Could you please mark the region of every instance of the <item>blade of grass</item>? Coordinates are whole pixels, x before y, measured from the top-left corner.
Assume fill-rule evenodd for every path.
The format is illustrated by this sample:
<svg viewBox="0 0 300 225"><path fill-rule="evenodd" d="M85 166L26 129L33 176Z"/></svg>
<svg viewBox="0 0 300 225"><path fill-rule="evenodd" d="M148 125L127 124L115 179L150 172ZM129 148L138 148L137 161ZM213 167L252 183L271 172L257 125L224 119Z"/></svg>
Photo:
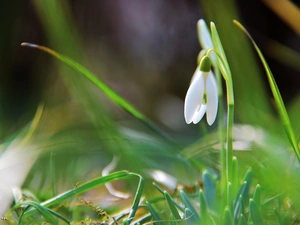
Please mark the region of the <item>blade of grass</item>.
<svg viewBox="0 0 300 225"><path fill-rule="evenodd" d="M12 211L19 208L20 207L25 206L23 205L28 205L24 211L22 213L19 218L18 224L21 224L23 217L28 209L32 207L41 213L45 219L45 220L51 224L56 225L56 224L58 225L58 223L55 218L51 215L51 211L50 213L47 208L36 202L32 201L24 201L24 202L17 204L9 211Z"/></svg>
<svg viewBox="0 0 300 225"><path fill-rule="evenodd" d="M130 224L134 217L137 210L138 209L140 200L142 195L144 184L144 180L140 175L136 174L133 175L140 177L139 178L139 182L137 190L132 207L132 208L129 214L127 219L125 220L129 223L127 224Z"/></svg>
<svg viewBox="0 0 300 225"><path fill-rule="evenodd" d="M171 215L177 220L181 220L181 218L178 212L174 203L174 201L170 195L169 196L168 192L164 191L164 195L168 205L171 212Z"/></svg>
<svg viewBox="0 0 300 225"><path fill-rule="evenodd" d="M242 24L241 25L238 21L234 20L233 22L248 36L252 43L259 56L260 59L265 69L268 78L269 84L275 100L278 110L281 119L286 132L289 140L294 150L297 157L299 164L300 162L300 152L299 148L289 117L285 106L279 90L273 75L261 51L251 36Z"/></svg>
<svg viewBox="0 0 300 225"><path fill-rule="evenodd" d="M41 203L40 205L45 207L49 207L54 205L59 204L63 201L73 196L75 196L81 194L105 184L106 183L111 182L117 180L121 180L128 179L134 177L139 177L140 179L140 176L134 173L131 173L127 171L120 171L118 172L112 173L106 176L98 178L95 179L85 183L73 189L67 191L50 199L46 201ZM36 212L36 209L34 209L27 211L23 216L27 216L31 215ZM134 203L134 205L137 199L135 198ZM140 195L140 192L136 193Z"/></svg>
<svg viewBox="0 0 300 225"><path fill-rule="evenodd" d="M172 198L170 198L174 201L173 202L177 207L179 209L183 212L184 212L184 207L183 207L176 201ZM160 193L164 195L164 190L162 190L154 181L153 184L157 189Z"/></svg>
<svg viewBox="0 0 300 225"><path fill-rule="evenodd" d="M182 190L180 190L180 197L183 203L188 210L189 208L188 214L189 212L191 213L190 217L192 218L189 218L189 222L193 224L199 224L200 222L200 218L196 210L189 199L185 192ZM186 209L185 208L185 213L187 213Z"/></svg>
<svg viewBox="0 0 300 225"><path fill-rule="evenodd" d="M252 199L250 199L250 215L252 220L254 224L255 225L262 225L264 224L263 219L261 213L254 200Z"/></svg>
<svg viewBox="0 0 300 225"><path fill-rule="evenodd" d="M158 225L163 225L163 223L158 221L160 221L161 221L161 219L157 212L156 211L148 201L146 201L146 204L148 209L151 214L154 221L157 221L157 222L153 222L153 224Z"/></svg>
<svg viewBox="0 0 300 225"><path fill-rule="evenodd" d="M23 42L20 46L24 46L38 49L47 53L51 55L65 63L78 72L82 74L95 85L113 102L121 108L123 109L138 119L146 125L155 132L162 136L163 137L171 141L171 138L166 134L162 131L150 121L140 112L136 109L127 101L118 94L91 72L87 69L78 63L68 57L65 56L60 54L53 50L47 47L29 43Z"/></svg>
<svg viewBox="0 0 300 225"><path fill-rule="evenodd" d="M201 223L199 223L205 225L209 225L211 224L210 217L208 211L208 206L203 192L200 188L199 194L200 210L200 215Z"/></svg>

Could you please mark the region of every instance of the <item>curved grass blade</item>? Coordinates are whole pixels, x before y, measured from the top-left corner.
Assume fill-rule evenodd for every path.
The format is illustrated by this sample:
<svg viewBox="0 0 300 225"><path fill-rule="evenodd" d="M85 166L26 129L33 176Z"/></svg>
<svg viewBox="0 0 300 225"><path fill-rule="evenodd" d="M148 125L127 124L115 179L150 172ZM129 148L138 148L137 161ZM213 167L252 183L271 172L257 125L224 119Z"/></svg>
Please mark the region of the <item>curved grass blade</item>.
<svg viewBox="0 0 300 225"><path fill-rule="evenodd" d="M234 224L233 221L230 210L231 209L227 206L228 207L225 207L222 218L221 221L222 219L221 224L223 225L227 225Z"/></svg>
<svg viewBox="0 0 300 225"><path fill-rule="evenodd" d="M138 219L139 220L134 221L134 223L132 224L136 225L145 224L151 220L152 215L149 213L145 215Z"/></svg>
<svg viewBox="0 0 300 225"><path fill-rule="evenodd" d="M250 214L252 221L254 225L262 225L264 224L262 216L259 209L256 204L254 200L252 199L250 199Z"/></svg>
<svg viewBox="0 0 300 225"><path fill-rule="evenodd" d="M234 210L234 220L236 221L240 221L240 217L238 217L245 214L244 203L244 201L242 195L240 195L238 202L235 207Z"/></svg>
<svg viewBox="0 0 300 225"><path fill-rule="evenodd" d="M184 213L185 217L185 223L188 225L200 224L201 223L197 222L193 219L194 213L192 213L192 211L188 208L186 208Z"/></svg>
<svg viewBox="0 0 300 225"><path fill-rule="evenodd" d="M195 224L199 224L200 222L200 218L196 210L189 199L185 192L182 190L180 190L180 197L182 201L186 208L185 211L185 213L191 213L190 214L188 217L190 217L188 221L189 221L189 223ZM186 209L189 209L189 211L187 212Z"/></svg>
<svg viewBox="0 0 300 225"><path fill-rule="evenodd" d="M164 191L164 195L168 205L171 212L171 214L175 219L176 220L181 220L181 218L179 214L173 201L174 201L168 193L169 192Z"/></svg>
<svg viewBox="0 0 300 225"><path fill-rule="evenodd" d="M261 188L259 184L257 184L256 188L253 195L253 199L255 202L258 208L260 209L261 205Z"/></svg>
<svg viewBox="0 0 300 225"><path fill-rule="evenodd" d="M28 205L24 211L22 213L19 218L18 224L20 225L22 221L23 217L28 209L32 207L34 208L41 213L47 222L54 225L58 224L57 220L52 216L51 212L49 212L47 208L36 202L32 201L24 201L24 202L16 204L11 210L12 211L16 209L25 205Z"/></svg>
<svg viewBox="0 0 300 225"><path fill-rule="evenodd" d="M177 207L179 209L183 212L184 212L184 207L183 207L176 201L172 198L171 198L173 202ZM157 189L160 193L164 195L164 190L162 190L154 181L153 184Z"/></svg>
<svg viewBox="0 0 300 225"><path fill-rule="evenodd" d="M265 69L268 78L269 84L275 100L278 110L281 119L289 140L294 150L296 155L299 162L300 164L300 152L296 137L291 124L288 114L283 101L279 90L273 75L261 51L251 36L242 24L241 25L238 21L234 20L233 22L248 36L252 43L259 56L260 59Z"/></svg>
<svg viewBox="0 0 300 225"><path fill-rule="evenodd" d="M209 208L216 209L217 205L217 199L216 192L217 194L216 187L216 179L212 177L212 176L208 171L204 171L202 175L202 179L204 188L203 189L205 190L204 195L206 201Z"/></svg>
<svg viewBox="0 0 300 225"><path fill-rule="evenodd" d="M208 208L207 203L203 192L200 188L199 196L200 200L200 218L202 223L199 223L205 225L209 225L211 224L210 217L208 212Z"/></svg>
<svg viewBox="0 0 300 225"><path fill-rule="evenodd" d="M159 225L164 225L162 224L164 223L158 221L160 221L161 221L161 219L157 212L156 211L148 201L146 201L146 204L148 209L151 214L154 221L157 221L159 222L152 222L154 223L152 224Z"/></svg>
<svg viewBox="0 0 300 225"><path fill-rule="evenodd" d="M73 196L75 196L81 194L110 182L117 180L121 180L128 179L134 177L139 177L140 179L140 176L134 173L131 173L127 171L121 171L113 173L112 173L106 176L98 178L95 179L85 183L75 188L65 192L39 204L44 207L49 207L55 205L60 204L65 200ZM23 216L27 216L31 215L36 212L36 209L34 209L27 211ZM140 195L140 191L136 193ZM135 199L134 201L134 202L138 199Z"/></svg>
<svg viewBox="0 0 300 225"><path fill-rule="evenodd" d="M245 216L242 214L241 214L238 221L238 225L247 225L247 222Z"/></svg>
<svg viewBox="0 0 300 225"><path fill-rule="evenodd" d="M210 24L212 37L213 44L218 53L221 57L222 58L218 57L217 56L218 60L218 64L221 71L224 76L226 76L226 79L228 79L228 76L231 75L230 72L229 66L225 52L223 48L223 46L219 37L219 35L215 25L212 21Z"/></svg>
<svg viewBox="0 0 300 225"><path fill-rule="evenodd" d="M139 182L137 190L132 207L132 208L129 214L127 219L125 220L129 223L127 224L130 224L134 217L137 210L139 206L140 200L142 195L144 184L144 180L140 175L136 174L133 175L140 177L139 178Z"/></svg>
<svg viewBox="0 0 300 225"><path fill-rule="evenodd" d="M141 121L145 124L155 132L167 139L171 141L171 138L157 127L150 121L140 112L136 109L127 101L118 94L106 84L100 80L100 79L87 69L78 63L66 56L62 55L51 49L47 47L29 43L25 42L23 42L20 46L24 46L38 49L47 53L51 55L65 63L78 72L82 74L89 80L94 84L113 102L121 108L123 109Z"/></svg>

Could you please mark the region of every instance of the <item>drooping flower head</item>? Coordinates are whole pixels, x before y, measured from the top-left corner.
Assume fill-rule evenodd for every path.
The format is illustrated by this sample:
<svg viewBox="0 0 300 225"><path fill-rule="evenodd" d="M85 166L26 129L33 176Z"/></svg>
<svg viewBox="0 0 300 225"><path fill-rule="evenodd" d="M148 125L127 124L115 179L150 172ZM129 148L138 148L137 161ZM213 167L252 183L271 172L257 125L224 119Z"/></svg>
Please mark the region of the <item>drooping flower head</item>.
<svg viewBox="0 0 300 225"><path fill-rule="evenodd" d="M188 125L192 122L195 124L199 122L203 117L206 112L206 118L209 125L213 124L216 118L218 106L218 92L216 80L212 71L211 70L211 61L209 57L205 56L202 59L193 76L192 81L188 90L185 98L184 111L185 120Z"/></svg>

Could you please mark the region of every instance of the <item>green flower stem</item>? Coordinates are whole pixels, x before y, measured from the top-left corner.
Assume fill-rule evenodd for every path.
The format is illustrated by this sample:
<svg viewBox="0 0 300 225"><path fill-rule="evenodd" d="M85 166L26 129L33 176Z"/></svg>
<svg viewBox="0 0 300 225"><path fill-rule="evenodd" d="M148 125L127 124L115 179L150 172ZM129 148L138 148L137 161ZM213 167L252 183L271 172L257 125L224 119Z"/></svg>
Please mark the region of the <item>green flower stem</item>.
<svg viewBox="0 0 300 225"><path fill-rule="evenodd" d="M219 52L214 49L211 49L207 51L206 55L208 55L212 52L215 52L220 62L219 64L220 64L224 65L220 68L224 68L226 69L221 71L224 79L226 83L227 99L227 125L226 138L227 140L225 150L223 146L224 146L222 138L223 138L222 133L224 131L220 131L221 139L222 150L221 154L222 168L222 172L221 170L222 177L225 177L225 181L222 182L222 187L224 191L225 196L229 195L228 194L228 191L227 186L228 182L232 182L232 173L233 173L232 169L233 143L233 134L234 112L234 96L232 78L230 69L228 65ZM219 76L217 80L221 80ZM220 126L222 127L223 122Z"/></svg>
<svg viewBox="0 0 300 225"><path fill-rule="evenodd" d="M225 141L224 126L224 116L223 118L224 113L223 98L223 94L222 77L220 71L218 67L215 67L215 71L214 69L216 75L218 88L219 93L218 94L218 102L219 100L218 107L218 129L220 140L221 149L221 153L220 158L222 167L221 174L221 184L222 190L225 190L226 186L226 167L227 163L226 162L226 151L225 144L224 139Z"/></svg>

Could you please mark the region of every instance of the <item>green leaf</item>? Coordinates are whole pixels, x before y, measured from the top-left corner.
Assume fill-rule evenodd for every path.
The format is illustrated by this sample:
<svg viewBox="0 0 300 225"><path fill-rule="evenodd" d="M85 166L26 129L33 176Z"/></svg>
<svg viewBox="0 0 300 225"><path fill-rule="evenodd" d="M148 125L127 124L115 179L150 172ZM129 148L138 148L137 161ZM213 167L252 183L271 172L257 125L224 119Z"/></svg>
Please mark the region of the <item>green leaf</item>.
<svg viewBox="0 0 300 225"><path fill-rule="evenodd" d="M200 214L201 224L206 225L212 224L211 223L210 217L208 212L208 208L204 194L202 190L201 189L199 193L200 201Z"/></svg>
<svg viewBox="0 0 300 225"><path fill-rule="evenodd" d="M253 195L253 199L255 202L258 208L260 209L261 205L261 188L259 184L257 184L256 188Z"/></svg>
<svg viewBox="0 0 300 225"><path fill-rule="evenodd" d="M297 140L294 132L287 112L279 90L273 75L261 51L251 36L248 32L243 25L241 25L238 21L234 20L234 23L248 36L252 43L259 56L260 59L265 69L269 83L272 92L277 106L280 117L289 140L294 150L299 162L300 162L300 152Z"/></svg>
<svg viewBox="0 0 300 225"><path fill-rule="evenodd" d="M180 190L180 197L182 201L182 202L185 206L185 207L189 209L192 214L190 220L189 218L190 223L192 220L194 224L199 224L200 220L200 218L196 210L189 199L185 192L182 190Z"/></svg>
<svg viewBox="0 0 300 225"><path fill-rule="evenodd" d="M216 181L208 171L204 171L202 175L202 179L205 192L204 193L204 194L208 207L213 209L217 206L216 193Z"/></svg>
<svg viewBox="0 0 300 225"><path fill-rule="evenodd" d="M162 220L161 219L157 212L156 211L148 201L146 201L146 204L148 209L151 214L154 221L153 224L158 225L163 225L163 222L158 222Z"/></svg>
<svg viewBox="0 0 300 225"><path fill-rule="evenodd" d="M34 208L41 213L47 222L54 225L58 224L57 220L55 219L51 213L52 212L49 212L47 208L36 202L32 201L25 201L21 203L15 205L11 210L14 210L25 205L29 205L28 206L22 213L19 218L18 224L20 225L22 221L23 217L28 209L32 207Z"/></svg>
<svg viewBox="0 0 300 225"><path fill-rule="evenodd" d="M50 199L44 202L40 203L40 205L44 207L48 207L53 206L58 204L62 204L63 201L69 198L86 192L90 190L98 187L110 182L117 180L122 180L131 178L135 177L139 177L141 179L140 175L126 171L118 171L120 172L115 172L103 177L97 178L88 182L85 183L73 189L69 190ZM142 182L145 182L140 180L139 186L138 190L135 197L134 203L132 208L136 207L136 205L139 200L138 198L140 197L143 184L140 184ZM36 209L29 209L23 216L27 216L31 215L36 212Z"/></svg>
<svg viewBox="0 0 300 225"><path fill-rule="evenodd" d="M238 206L240 198L244 199L244 196L246 196L245 192L246 192L248 184L245 180L242 185L241 185L237 195L234 201L234 208L238 208L240 206Z"/></svg>
<svg viewBox="0 0 300 225"><path fill-rule="evenodd" d="M223 48L223 46L219 37L219 35L215 25L212 21L210 24L211 29L212 39L214 46L214 47L217 52L218 58L218 63L221 73L225 76L225 80L231 79L231 75L230 71L229 66L225 52Z"/></svg>
<svg viewBox="0 0 300 225"><path fill-rule="evenodd" d="M90 71L81 65L70 58L66 56L62 55L51 49L44 46L41 46L34 44L24 42L20 45L23 46L30 47L38 49L43 51L51 55L60 60L75 70L83 75L95 85L113 102L121 108L128 112L141 121L145 124L155 132L167 139L171 140L169 136L163 132L150 121L140 112L136 109L132 105L113 90Z"/></svg>
<svg viewBox="0 0 300 225"><path fill-rule="evenodd" d="M226 206L223 213L221 220L221 224L224 225L233 225L234 223L232 217L231 212L228 206Z"/></svg>
<svg viewBox="0 0 300 225"><path fill-rule="evenodd" d="M244 205L244 201L242 195L240 195L239 199L236 205L235 204L234 213L234 217L235 221L239 221L240 220L239 215L242 215L240 214L244 215L245 213Z"/></svg>
<svg viewBox="0 0 300 225"><path fill-rule="evenodd" d="M164 191L164 195L167 202L167 203L172 215L173 215L176 220L181 220L181 218L179 214L173 201L174 201L170 195L169 196L168 192Z"/></svg>
<svg viewBox="0 0 300 225"><path fill-rule="evenodd" d="M173 199L172 199L174 204L176 205L178 209L180 209L183 213L184 211L184 207L181 206L178 202ZM153 184L157 189L160 193L164 195L164 190L162 190L154 181Z"/></svg>
<svg viewBox="0 0 300 225"><path fill-rule="evenodd" d="M250 214L252 221L254 225L262 225L264 224L262 216L259 209L256 204L254 200L252 199L250 199Z"/></svg>
<svg viewBox="0 0 300 225"><path fill-rule="evenodd" d="M227 190L228 190L227 194L227 198L228 206L229 206L231 211L233 211L234 204L233 203L233 193L232 186L230 182L228 182L228 185Z"/></svg>
<svg viewBox="0 0 300 225"><path fill-rule="evenodd" d="M199 224L200 220L198 221L194 221L196 220L192 217L194 217L194 213L188 208L186 208L184 214L185 212L185 221L187 225L201 224L200 223Z"/></svg>
<svg viewBox="0 0 300 225"><path fill-rule="evenodd" d="M144 180L140 175L136 174L135 175L139 177L139 182L138 186L133 203L132 208L128 216L128 219L127 219L129 223L130 224L134 217L137 210L139 206L140 198L141 200L144 184Z"/></svg>
<svg viewBox="0 0 300 225"><path fill-rule="evenodd" d="M241 225L247 225L247 222L245 217L242 213L239 217L238 223L236 224Z"/></svg>
<svg viewBox="0 0 300 225"><path fill-rule="evenodd" d="M237 192L239 184L238 168L238 161L236 157L233 157L232 163L233 177L232 183L233 189L233 194L234 196Z"/></svg>
<svg viewBox="0 0 300 225"><path fill-rule="evenodd" d="M279 225L283 225L283 221L282 223L283 220L281 216L278 211L274 208L274 212L276 216L278 224Z"/></svg>

